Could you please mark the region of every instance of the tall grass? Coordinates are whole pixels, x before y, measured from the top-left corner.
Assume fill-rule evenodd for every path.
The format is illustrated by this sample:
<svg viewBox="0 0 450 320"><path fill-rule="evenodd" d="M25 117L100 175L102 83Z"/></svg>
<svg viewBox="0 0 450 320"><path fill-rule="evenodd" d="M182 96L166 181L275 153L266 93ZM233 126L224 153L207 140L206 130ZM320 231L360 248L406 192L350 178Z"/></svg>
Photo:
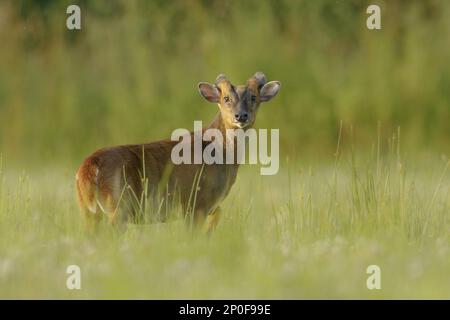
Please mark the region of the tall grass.
<svg viewBox="0 0 450 320"><path fill-rule="evenodd" d="M0 298L396 298L450 298L448 280L450 241L449 234L450 186L448 176L448 159L404 159L394 146L388 155L362 155L340 152L337 158L312 163L302 162L285 165L278 176L260 176L255 166L244 166L231 193L223 205L223 218L216 231L209 238L187 229L182 219L163 224L141 225L129 224L125 231L117 233L105 225L94 238L86 236L74 200L72 174L69 170L35 171L28 177L8 171L0 176ZM82 289L74 292L66 288L66 267L73 264L80 265L82 274ZM366 289L366 268L373 264L380 266L382 273L382 290Z"/></svg>

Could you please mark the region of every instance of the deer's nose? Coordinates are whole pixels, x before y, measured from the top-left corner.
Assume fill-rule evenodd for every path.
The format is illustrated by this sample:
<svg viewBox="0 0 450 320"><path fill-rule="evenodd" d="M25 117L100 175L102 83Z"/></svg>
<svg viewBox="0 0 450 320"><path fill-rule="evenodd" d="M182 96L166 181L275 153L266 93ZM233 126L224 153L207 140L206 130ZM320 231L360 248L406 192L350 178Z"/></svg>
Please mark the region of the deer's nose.
<svg viewBox="0 0 450 320"><path fill-rule="evenodd" d="M248 119L248 113L246 112L242 113L237 113L234 115L236 120L240 122L246 122Z"/></svg>

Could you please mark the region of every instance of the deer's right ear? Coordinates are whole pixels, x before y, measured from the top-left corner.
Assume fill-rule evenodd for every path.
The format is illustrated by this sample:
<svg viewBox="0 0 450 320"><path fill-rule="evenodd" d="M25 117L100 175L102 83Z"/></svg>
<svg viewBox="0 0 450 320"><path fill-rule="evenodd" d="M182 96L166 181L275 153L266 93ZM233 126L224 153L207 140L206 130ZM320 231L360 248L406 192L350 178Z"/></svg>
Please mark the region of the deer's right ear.
<svg viewBox="0 0 450 320"><path fill-rule="evenodd" d="M201 95L208 101L214 103L219 103L220 99L220 93L218 89L215 85L209 83L203 82L198 83L198 88Z"/></svg>

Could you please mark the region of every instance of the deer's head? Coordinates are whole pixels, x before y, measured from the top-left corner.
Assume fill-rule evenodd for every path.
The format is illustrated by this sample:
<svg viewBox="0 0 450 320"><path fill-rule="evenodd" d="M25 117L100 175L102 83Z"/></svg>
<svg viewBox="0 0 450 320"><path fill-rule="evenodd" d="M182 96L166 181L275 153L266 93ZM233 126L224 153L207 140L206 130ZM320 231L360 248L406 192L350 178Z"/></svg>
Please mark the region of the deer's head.
<svg viewBox="0 0 450 320"><path fill-rule="evenodd" d="M226 76L222 74L218 76L214 84L202 82L198 85L200 93L207 101L218 104L222 118L226 127L235 129L242 128L249 128L254 124L259 105L270 100L277 94L281 87L280 81L273 81L267 82L264 73L258 72L247 80L246 85L235 86L228 80Z"/></svg>

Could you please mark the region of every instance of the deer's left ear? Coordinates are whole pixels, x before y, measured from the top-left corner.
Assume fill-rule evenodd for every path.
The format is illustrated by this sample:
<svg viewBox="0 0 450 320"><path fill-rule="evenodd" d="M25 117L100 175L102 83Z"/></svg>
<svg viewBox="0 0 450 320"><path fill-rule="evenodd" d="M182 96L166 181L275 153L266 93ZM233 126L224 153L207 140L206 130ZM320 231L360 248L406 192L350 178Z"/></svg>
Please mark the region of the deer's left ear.
<svg viewBox="0 0 450 320"><path fill-rule="evenodd" d="M267 83L261 88L260 95L260 101L262 102L266 102L270 100L277 95L281 87L281 83L278 81L271 81Z"/></svg>

